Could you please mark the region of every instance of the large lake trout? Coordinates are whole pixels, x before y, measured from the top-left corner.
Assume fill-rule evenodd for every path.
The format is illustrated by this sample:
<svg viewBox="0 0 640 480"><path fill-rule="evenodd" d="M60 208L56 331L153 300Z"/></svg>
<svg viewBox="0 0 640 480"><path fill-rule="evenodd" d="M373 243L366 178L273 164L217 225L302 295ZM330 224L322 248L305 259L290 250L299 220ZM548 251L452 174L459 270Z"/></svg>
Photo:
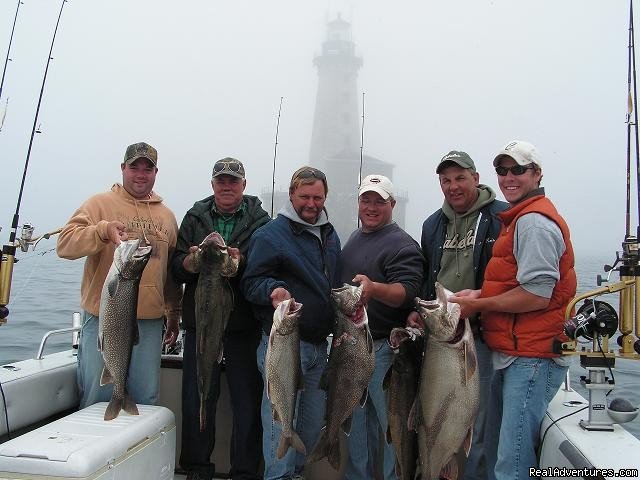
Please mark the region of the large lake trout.
<svg viewBox="0 0 640 480"><path fill-rule="evenodd" d="M139 283L152 251L152 247L147 245L141 246L141 239L122 241L114 252L114 258L102 289L99 315L98 348L102 353L105 365L101 374L100 386L113 382L113 394L104 414L104 420L111 420L117 417L122 409L133 415L138 415L137 406L127 393L126 384L133 345L137 343L139 338L137 323L137 306Z"/></svg>
<svg viewBox="0 0 640 480"><path fill-rule="evenodd" d="M273 320L265 360L266 393L273 407L273 418L282 423L282 428L276 454L278 459L283 458L291 445L301 453L306 455L306 448L293 426L298 391L303 389L303 381L300 362L300 344L298 320L303 306L292 298L281 302L274 311Z"/></svg>
<svg viewBox="0 0 640 480"><path fill-rule="evenodd" d="M468 319L460 319L460 305L446 301L451 293L447 291L436 281L436 300L432 301L416 300L416 306L429 332L422 363L418 397L412 415L418 435L422 480L439 479L443 469L447 472L444 478L458 478L458 469L455 454L461 450L468 455L471 443L472 430L479 404L479 379L477 357L473 336Z"/></svg>
<svg viewBox="0 0 640 480"><path fill-rule="evenodd" d="M331 297L336 313L335 329L328 364L321 378L320 385L327 393L326 424L317 443L310 455L309 462L313 462L326 457L335 470L339 470L342 460L339 446L341 434L351 432L351 415L356 407L364 405L368 395L368 386L374 369L375 355L365 307L361 304L362 286L357 287L346 284L342 287L331 290Z"/></svg>
<svg viewBox="0 0 640 480"><path fill-rule="evenodd" d="M197 377L200 400L200 430L203 431L206 425L206 408L214 367L223 360L223 338L225 329L233 307L233 293L228 278L236 275L238 267L238 260L230 257L224 240L219 233L213 232L203 240L194 255L193 264L194 270L199 273L195 294L196 344Z"/></svg>

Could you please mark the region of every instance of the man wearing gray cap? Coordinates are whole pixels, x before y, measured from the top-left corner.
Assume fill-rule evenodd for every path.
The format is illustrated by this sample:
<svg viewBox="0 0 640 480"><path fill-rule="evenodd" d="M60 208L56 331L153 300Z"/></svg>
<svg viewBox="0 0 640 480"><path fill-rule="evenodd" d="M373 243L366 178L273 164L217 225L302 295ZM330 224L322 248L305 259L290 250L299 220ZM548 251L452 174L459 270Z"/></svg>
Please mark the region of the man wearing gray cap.
<svg viewBox="0 0 640 480"><path fill-rule="evenodd" d="M497 213L507 208L507 203L496 200L496 193L489 187L479 183L479 177L474 161L466 152L454 150L443 156L435 169L444 198L443 206L427 218L422 227L421 245L426 264L423 296L429 300L435 299L435 282L437 281L451 291L479 288L482 284L486 266L491 257L493 244L500 231L501 223ZM482 338L479 319L475 315L470 318L477 353L480 385L479 408L473 430L472 445L465 463L464 480L483 480L487 479L485 452L484 447L490 384L492 376L491 353ZM419 315L412 312L408 323L416 326L420 324Z"/></svg>
<svg viewBox="0 0 640 480"><path fill-rule="evenodd" d="M81 305L84 312L78 351L78 381L81 408L103 401L110 401L114 384L99 385L104 364L101 352L97 350L98 318L102 288L113 260L115 248L122 241L138 238L150 242L152 249L151 257L143 272L137 306L139 341L133 348L129 367L127 387L133 401L140 404L155 404L158 396L163 322L166 317L165 344L173 345L177 337L180 312L181 290L168 271L168 262L176 245L177 227L175 216L162 202L162 198L152 190L156 179L158 158L156 149L147 143L139 142L128 147L121 165L122 184L115 183L110 191L94 195L81 205L63 228L57 242L57 253L61 258L75 259L87 256L81 286Z"/></svg>
<svg viewBox="0 0 640 480"><path fill-rule="evenodd" d="M527 141L514 140L499 151L493 162L501 191L511 207L498 215L504 224L493 248L493 255L487 267L481 290L461 292L451 300L461 304L463 316L480 311L484 339L492 352L492 360L495 371L491 387L491 407L488 412L487 463L491 479L521 479L530 477L529 469L537 466L536 452L540 428L546 409L565 377L569 361L555 351L557 342L566 340L563 331L565 309L576 293L576 278L573 253L568 226L540 186L542 168L537 149Z"/></svg>
<svg viewBox="0 0 640 480"><path fill-rule="evenodd" d="M212 478L216 468L210 461L215 443L215 428L216 406L220 391L220 365L216 364L206 407L207 421L204 431L200 431L199 415L200 403L197 380L196 353L195 293L199 276L192 266L192 253L207 235L215 231L221 235L228 246L230 255L240 257L239 272L229 280L233 290L234 306L223 339L225 372L230 394L233 414L230 452L231 468L229 476L234 479L258 479L261 459L261 434L260 406L262 391L262 380L256 364L256 353L261 331L249 305L238 288L238 282L246 265L245 258L251 236L255 230L268 222L270 218L257 197L243 194L246 184L244 165L238 160L227 156L214 164L211 183L214 194L196 202L186 214L181 224L175 253L172 260L172 270L176 278L185 284L182 322L185 332L183 358L182 395L182 442L180 465L189 472L187 478Z"/></svg>
<svg viewBox="0 0 640 480"><path fill-rule="evenodd" d="M353 232L341 252L340 260L342 265L340 283L354 283L363 285L362 302L366 304L370 331L374 342L375 368L368 387L368 396L363 408L357 407L352 414L351 431L348 438L349 458L344 477L349 480L364 480L374 478L374 474L378 469L376 462L380 461L384 480L396 479L395 466L396 461L393 446L380 436L387 434L388 424L386 394L383 390L383 380L393 361L394 353L388 342L391 330L395 327L404 327L407 316L413 307L414 298L419 294L423 273L423 260L418 243L393 221L392 213L396 203L392 181L382 175L368 175L361 183L358 194L358 216L362 227ZM380 445L383 451L377 451Z"/></svg>

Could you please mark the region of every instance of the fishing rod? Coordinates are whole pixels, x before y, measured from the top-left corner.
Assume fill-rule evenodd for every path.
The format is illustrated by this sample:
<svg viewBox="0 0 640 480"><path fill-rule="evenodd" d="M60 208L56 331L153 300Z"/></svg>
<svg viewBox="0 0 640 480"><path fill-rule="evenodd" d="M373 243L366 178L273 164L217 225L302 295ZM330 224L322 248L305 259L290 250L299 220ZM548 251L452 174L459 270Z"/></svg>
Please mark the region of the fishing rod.
<svg viewBox="0 0 640 480"><path fill-rule="evenodd" d="M362 94L362 112L361 133L360 156L360 161L358 179L358 191L362 181L363 157L364 128L365 116L365 91ZM360 219L358 214L357 217L357 228L360 228Z"/></svg>
<svg viewBox="0 0 640 480"><path fill-rule="evenodd" d="M16 23L20 6L22 3L22 1L18 0L15 14L12 27L6 56L3 69L2 77L0 83L0 100L2 97L2 91L5 79L6 72L8 63L10 60L10 52Z"/></svg>
<svg viewBox="0 0 640 480"><path fill-rule="evenodd" d="M279 127L283 97L280 98L280 103L278 112L276 130L274 148L273 166L272 171L272 181L271 204L271 216L273 219L274 213L274 203L275 181L276 161L277 155L278 135L279 131Z"/></svg>
<svg viewBox="0 0 640 480"><path fill-rule="evenodd" d="M640 185L640 154L638 134L638 118L636 101L637 99L636 78L635 49L633 13L633 1L630 0L629 34L628 45L628 107L626 125L627 123L627 150L626 173L626 199L625 222L625 241L630 240L632 235L631 228L631 146L632 131L635 138L636 170L636 185ZM638 215L640 220L640 187L638 190ZM636 239L640 237L640 224L636 230ZM633 121L631 119L632 112L634 116Z"/></svg>
<svg viewBox="0 0 640 480"><path fill-rule="evenodd" d="M29 162L32 147L35 133L45 85L57 33L63 9L67 0L62 0L53 35L44 73L33 124L28 148L15 212L13 217L9 240L8 244L3 245L2 252L2 259L0 265L0 325L4 324L9 313L8 309L6 306L9 302L12 275L15 258L16 248L19 242L16 240L16 236L19 219L19 213Z"/></svg>

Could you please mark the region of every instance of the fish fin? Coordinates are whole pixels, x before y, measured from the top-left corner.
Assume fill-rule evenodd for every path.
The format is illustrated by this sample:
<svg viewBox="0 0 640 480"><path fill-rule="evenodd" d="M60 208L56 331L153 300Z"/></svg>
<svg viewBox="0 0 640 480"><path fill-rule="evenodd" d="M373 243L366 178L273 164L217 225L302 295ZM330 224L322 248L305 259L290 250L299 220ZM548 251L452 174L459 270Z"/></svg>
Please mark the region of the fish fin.
<svg viewBox="0 0 640 480"><path fill-rule="evenodd" d="M319 388L326 391L328 390L329 380L332 376L329 372L330 370L329 366L327 365L321 376L319 383Z"/></svg>
<svg viewBox="0 0 640 480"><path fill-rule="evenodd" d="M139 411L138 410L137 405L133 400L128 394L125 394L125 397L123 403L123 408L128 414L133 415L139 415Z"/></svg>
<svg viewBox="0 0 640 480"><path fill-rule="evenodd" d="M280 416L279 415L277 409L273 408L273 405L272 408L272 416L275 421L281 422ZM280 456L279 458L281 458Z"/></svg>
<svg viewBox="0 0 640 480"><path fill-rule="evenodd" d="M350 435L352 425L352 417L351 415L345 419L341 426L342 430L347 436Z"/></svg>
<svg viewBox="0 0 640 480"><path fill-rule="evenodd" d="M100 382L100 386L104 386L104 385L113 383L113 378L111 374L111 373L106 366L104 366L102 372Z"/></svg>
<svg viewBox="0 0 640 480"><path fill-rule="evenodd" d="M206 403L201 400L200 407L200 432L204 432L206 425Z"/></svg>
<svg viewBox="0 0 640 480"><path fill-rule="evenodd" d="M409 413L407 423L407 427L408 429L416 432L421 423L421 416L419 412L420 408L419 396L416 396Z"/></svg>
<svg viewBox="0 0 640 480"><path fill-rule="evenodd" d="M439 476L440 480L458 480L458 463L454 454L448 462L441 470Z"/></svg>
<svg viewBox="0 0 640 480"><path fill-rule="evenodd" d="M106 408L104 416L104 421L109 421L115 419L119 414L122 409L123 405L123 400L119 398L115 398L112 396Z"/></svg>
<svg viewBox="0 0 640 480"><path fill-rule="evenodd" d="M383 390L388 390L390 385L391 378L393 366L391 365L387 371L384 377L382 384Z"/></svg>
<svg viewBox="0 0 640 480"><path fill-rule="evenodd" d="M465 347L464 351L465 357L465 368L466 382L469 382L474 375L476 375L477 369L478 371L477 355L472 352L468 347L465 342Z"/></svg>
<svg viewBox="0 0 640 480"><path fill-rule="evenodd" d="M359 403L360 407L364 407L368 397L368 387L366 387L363 392L360 399Z"/></svg>
<svg viewBox="0 0 640 480"><path fill-rule="evenodd" d="M220 364L222 363L224 356L224 352L223 347L221 344L219 355L218 353L217 363Z"/></svg>
<svg viewBox="0 0 640 480"><path fill-rule="evenodd" d="M138 320L134 320L134 323L132 331L133 343L133 345L137 345L139 342L139 337L140 339L138 326L137 321Z"/></svg>
<svg viewBox="0 0 640 480"><path fill-rule="evenodd" d="M264 388L265 386L265 393L268 399L271 399L270 388L270 384L268 378L266 378Z"/></svg>
<svg viewBox="0 0 640 480"><path fill-rule="evenodd" d="M110 297L114 297L115 296L119 286L119 275L115 275L113 279L109 282L108 283L107 287L108 293Z"/></svg>
<svg viewBox="0 0 640 480"><path fill-rule="evenodd" d="M367 334L366 339L367 337L367 343L368 353L372 353L374 348L373 340L367 326Z"/></svg>
<svg viewBox="0 0 640 480"><path fill-rule="evenodd" d="M101 334L100 333L97 337L97 350L101 352L102 352L102 343L103 335Z"/></svg>
<svg viewBox="0 0 640 480"><path fill-rule="evenodd" d="M471 447L473 436L473 427L471 427L468 431L466 436L463 442L462 447L465 453L466 457L468 458Z"/></svg>

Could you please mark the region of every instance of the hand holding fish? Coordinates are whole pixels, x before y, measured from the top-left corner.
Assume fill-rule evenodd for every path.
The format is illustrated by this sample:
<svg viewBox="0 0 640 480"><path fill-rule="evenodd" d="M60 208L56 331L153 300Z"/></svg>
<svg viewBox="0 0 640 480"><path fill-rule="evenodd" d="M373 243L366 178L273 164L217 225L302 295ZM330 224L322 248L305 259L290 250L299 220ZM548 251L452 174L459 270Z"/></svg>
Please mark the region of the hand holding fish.
<svg viewBox="0 0 640 480"><path fill-rule="evenodd" d="M118 245L123 241L128 241L128 235L125 230L125 225L119 221L115 220L108 223L107 228L107 235L109 240L116 245Z"/></svg>
<svg viewBox="0 0 640 480"><path fill-rule="evenodd" d="M424 329L425 325L423 320L420 316L418 312L414 311L413 311L408 314L406 322L406 327L411 328Z"/></svg>
<svg viewBox="0 0 640 480"><path fill-rule="evenodd" d="M178 318L171 319L167 318L166 323L166 329L163 340L163 344L168 346L172 346L176 343L179 331L179 323Z"/></svg>
<svg viewBox="0 0 640 480"><path fill-rule="evenodd" d="M183 260L183 266L188 272L193 273L198 273L199 269L197 266L196 257L196 253L200 246L191 246L189 249L189 253Z"/></svg>
<svg viewBox="0 0 640 480"><path fill-rule="evenodd" d="M447 299L451 302L460 304L461 309L460 318L467 318L480 310L477 300L480 296L480 290L465 289L455 293Z"/></svg>
<svg viewBox="0 0 640 480"><path fill-rule="evenodd" d="M227 251L229 255L232 259L236 260L239 262L241 258L241 254L239 249L234 247L227 247Z"/></svg>
<svg viewBox="0 0 640 480"><path fill-rule="evenodd" d="M291 298L291 294L285 288L281 287L276 287L272 292L270 296L272 303L273 307L276 308L283 301Z"/></svg>
<svg viewBox="0 0 640 480"><path fill-rule="evenodd" d="M366 275L358 274L352 280L352 282L359 283L362 287L362 293L360 299L360 303L363 305L367 305L368 302L374 295L375 286L373 281L369 279Z"/></svg>

